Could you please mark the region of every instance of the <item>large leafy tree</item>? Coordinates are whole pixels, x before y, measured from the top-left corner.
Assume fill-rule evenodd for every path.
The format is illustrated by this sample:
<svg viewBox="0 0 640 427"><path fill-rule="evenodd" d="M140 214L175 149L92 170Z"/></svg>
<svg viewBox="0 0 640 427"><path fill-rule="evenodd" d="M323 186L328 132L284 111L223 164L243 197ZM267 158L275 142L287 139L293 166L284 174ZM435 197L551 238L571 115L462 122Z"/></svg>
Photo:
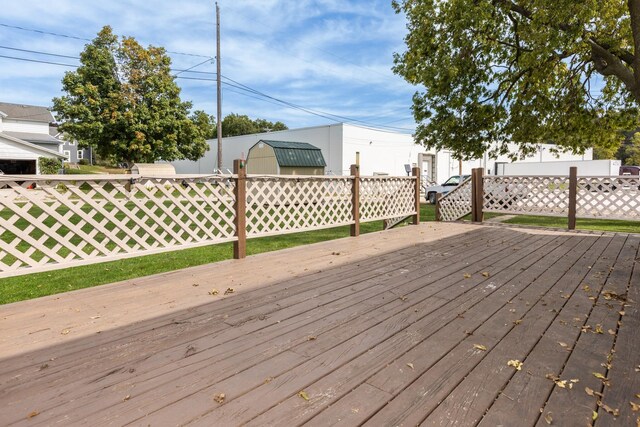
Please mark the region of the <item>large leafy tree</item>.
<svg viewBox="0 0 640 427"><path fill-rule="evenodd" d="M53 99L54 109L62 123L59 129L83 145L93 147L102 158L130 164L137 162L152 162L156 160L197 159L203 156L207 148L205 141L206 127L199 126L197 120L202 118L199 112L193 119L189 117L190 103L181 101L179 89L170 71L170 59L163 48L150 46L145 49L133 39L127 37L119 39L108 26L102 29L91 43L87 44L80 56L81 66L76 70L65 74L62 83L66 95Z"/></svg>
<svg viewBox="0 0 640 427"><path fill-rule="evenodd" d="M396 12L406 14L409 32L405 39L407 51L395 55L394 71L413 84L423 86L413 97L413 111L417 123L416 138L427 146L450 149L461 158L480 157L485 151L508 154L508 142L518 143L520 154L532 153L538 143L553 142L568 150L579 152L589 147L599 147L603 152L614 151L623 139L620 129L636 129L640 96L640 0L393 0Z"/></svg>
<svg viewBox="0 0 640 427"><path fill-rule="evenodd" d="M289 129L285 124L279 121L274 123L267 120L258 118L253 120L246 115L242 115L231 113L222 119L222 135L223 137L244 135L249 134L273 131L286 130Z"/></svg>

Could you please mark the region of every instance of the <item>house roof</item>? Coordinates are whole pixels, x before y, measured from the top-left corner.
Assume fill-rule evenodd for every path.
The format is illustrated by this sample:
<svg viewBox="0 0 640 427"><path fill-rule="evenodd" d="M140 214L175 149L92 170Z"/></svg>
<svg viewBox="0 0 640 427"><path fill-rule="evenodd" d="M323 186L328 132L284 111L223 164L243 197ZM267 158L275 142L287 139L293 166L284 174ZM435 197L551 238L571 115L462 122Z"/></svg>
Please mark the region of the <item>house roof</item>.
<svg viewBox="0 0 640 427"><path fill-rule="evenodd" d="M49 155L53 155L59 158L65 158L66 156L62 154L43 147L23 140L14 136L10 135L6 132L0 132L0 137L12 142L22 145L31 150L38 151Z"/></svg>
<svg viewBox="0 0 640 427"><path fill-rule="evenodd" d="M48 134L33 133L21 132L13 132L5 131L4 134L29 142L34 143L55 143L59 144L64 142Z"/></svg>
<svg viewBox="0 0 640 427"><path fill-rule="evenodd" d="M54 121L54 117L47 107L16 104L0 102L0 110L7 118L49 123Z"/></svg>
<svg viewBox="0 0 640 427"><path fill-rule="evenodd" d="M272 147L274 150L278 164L282 167L325 167L326 163L320 149L308 143L270 140L260 140L258 143L262 142Z"/></svg>

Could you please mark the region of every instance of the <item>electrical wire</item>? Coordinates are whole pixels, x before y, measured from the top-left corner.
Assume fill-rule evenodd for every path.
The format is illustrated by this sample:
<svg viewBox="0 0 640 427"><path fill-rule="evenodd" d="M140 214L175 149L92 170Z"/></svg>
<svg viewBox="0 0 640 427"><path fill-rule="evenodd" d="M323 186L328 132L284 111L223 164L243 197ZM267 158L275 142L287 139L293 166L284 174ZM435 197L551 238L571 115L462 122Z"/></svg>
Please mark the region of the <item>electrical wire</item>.
<svg viewBox="0 0 640 427"><path fill-rule="evenodd" d="M4 23L0 23L0 26L7 28L16 29L30 32L59 37L77 40L91 42L91 39L70 35L58 33L51 32L42 30L17 26ZM180 55L198 57L204 58L215 59L213 57L204 55L189 53L173 51L167 51L167 53L175 54Z"/></svg>

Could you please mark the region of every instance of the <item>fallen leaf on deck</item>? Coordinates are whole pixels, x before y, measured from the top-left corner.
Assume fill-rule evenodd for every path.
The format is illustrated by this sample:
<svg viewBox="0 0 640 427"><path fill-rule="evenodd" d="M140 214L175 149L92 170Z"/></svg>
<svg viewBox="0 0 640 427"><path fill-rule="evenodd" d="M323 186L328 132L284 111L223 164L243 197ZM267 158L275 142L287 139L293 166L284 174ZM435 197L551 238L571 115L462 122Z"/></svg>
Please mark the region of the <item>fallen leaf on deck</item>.
<svg viewBox="0 0 640 427"><path fill-rule="evenodd" d="M195 283L191 285L194 287L198 287L200 285Z"/></svg>
<svg viewBox="0 0 640 427"><path fill-rule="evenodd" d="M509 311L513 313L517 312L516 311L516 309L510 309Z"/></svg>
<svg viewBox="0 0 640 427"><path fill-rule="evenodd" d="M595 328L594 333L601 334L605 333L603 331L602 325L598 324L597 324Z"/></svg>
<svg viewBox="0 0 640 427"><path fill-rule="evenodd" d="M220 404L224 403L225 397L226 397L224 393L220 393L215 395L214 394L213 400L218 403Z"/></svg>
<svg viewBox="0 0 640 427"><path fill-rule="evenodd" d="M487 350L486 346L478 344L475 344L473 345L474 349L479 349L477 350L485 351Z"/></svg>
<svg viewBox="0 0 640 427"><path fill-rule="evenodd" d="M634 402L630 401L629 403L630 403L632 411L635 412L640 411L640 404L638 404Z"/></svg>
<svg viewBox="0 0 640 427"><path fill-rule="evenodd" d="M410 363L405 364L413 370L414 369L414 365L411 363Z"/></svg>
<svg viewBox="0 0 640 427"><path fill-rule="evenodd" d="M603 404L602 407L605 411L616 417L619 415L619 409L614 409L605 404Z"/></svg>
<svg viewBox="0 0 640 427"><path fill-rule="evenodd" d="M567 344L563 342L558 342L559 345L564 348L568 347L568 344Z"/></svg>
<svg viewBox="0 0 640 427"><path fill-rule="evenodd" d="M520 325L518 324L522 323L522 319L518 319L514 321L513 322L514 325Z"/></svg>
<svg viewBox="0 0 640 427"><path fill-rule="evenodd" d="M599 379L603 380L607 380L607 378L602 374L597 372L593 372L593 376L594 376Z"/></svg>
<svg viewBox="0 0 640 427"><path fill-rule="evenodd" d="M610 329L609 328L608 333L611 335L615 335L616 333L614 330Z"/></svg>
<svg viewBox="0 0 640 427"><path fill-rule="evenodd" d="M306 401L309 401L309 397L307 393L304 391L300 391L298 394L298 396L302 398Z"/></svg>
<svg viewBox="0 0 640 427"><path fill-rule="evenodd" d="M544 419L547 424L551 425L553 420L552 415L551 417L551 412L547 412L549 413L545 414Z"/></svg>
<svg viewBox="0 0 640 427"><path fill-rule="evenodd" d="M593 421L597 420L598 416L598 413L596 411L592 411L592 419Z"/></svg>
<svg viewBox="0 0 640 427"><path fill-rule="evenodd" d="M123 399L123 401L128 401L131 397L131 395L126 395Z"/></svg>
<svg viewBox="0 0 640 427"><path fill-rule="evenodd" d="M522 368L523 364L524 363L516 359L513 360L509 360L507 363L508 366L512 366L513 367L517 370L520 371Z"/></svg>
<svg viewBox="0 0 640 427"><path fill-rule="evenodd" d="M465 279L471 278L471 275L467 273L464 273L463 276Z"/></svg>
<svg viewBox="0 0 640 427"><path fill-rule="evenodd" d="M30 419L40 414L39 413L38 411L33 411L27 415L27 418Z"/></svg>
<svg viewBox="0 0 640 427"><path fill-rule="evenodd" d="M485 271L486 272L482 272L482 276L485 276L483 277L488 278L490 275L490 273Z"/></svg>
<svg viewBox="0 0 640 427"><path fill-rule="evenodd" d="M218 295L219 293L219 292L217 289L213 289L209 292L207 293L210 295Z"/></svg>
<svg viewBox="0 0 640 427"><path fill-rule="evenodd" d="M46 364L41 365L39 369L40 370L41 370L45 369L49 367L49 365L45 363Z"/></svg>
<svg viewBox="0 0 640 427"><path fill-rule="evenodd" d="M227 288L224 293L224 295L226 295L234 293L234 289L232 288Z"/></svg>
<svg viewBox="0 0 640 427"><path fill-rule="evenodd" d="M590 288L589 285L585 285L587 284L583 285L582 289L587 292L591 289Z"/></svg>
<svg viewBox="0 0 640 427"><path fill-rule="evenodd" d="M585 387L585 392L590 396L594 396L594 390L588 387Z"/></svg>
<svg viewBox="0 0 640 427"><path fill-rule="evenodd" d="M271 377L266 377L264 383L266 384L270 382L275 378Z"/></svg>
<svg viewBox="0 0 640 427"><path fill-rule="evenodd" d="M66 335L70 333L70 330L69 329L65 329L61 331L62 336L63 335Z"/></svg>
<svg viewBox="0 0 640 427"><path fill-rule="evenodd" d="M311 335L310 337L309 335L307 339L310 341L316 340L318 338L315 336Z"/></svg>
<svg viewBox="0 0 640 427"><path fill-rule="evenodd" d="M581 332L586 333L590 328L591 330L591 326L587 325L581 327Z"/></svg>

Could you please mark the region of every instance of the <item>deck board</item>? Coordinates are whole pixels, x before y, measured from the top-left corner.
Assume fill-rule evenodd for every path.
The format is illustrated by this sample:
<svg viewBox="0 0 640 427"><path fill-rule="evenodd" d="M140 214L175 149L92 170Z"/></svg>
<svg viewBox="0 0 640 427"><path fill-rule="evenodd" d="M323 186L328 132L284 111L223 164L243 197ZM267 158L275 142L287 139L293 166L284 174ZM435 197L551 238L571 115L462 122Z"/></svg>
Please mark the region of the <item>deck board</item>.
<svg viewBox="0 0 640 427"><path fill-rule="evenodd" d="M640 352L637 330L640 322L636 301L640 301L639 236L533 230L458 224L424 224L414 226L216 264L0 307L0 425L29 425L313 425L546 425L545 415L559 425L592 415L597 400L584 392L585 385L604 393L602 403L619 409L624 422L636 422L629 402L638 391L637 379L630 380ZM544 375L554 373L563 380L580 379L571 390L562 389ZM614 425L616 420L600 408L597 424ZM588 373L598 368L609 377L610 388ZM231 286L237 291L224 297L206 294L214 287L221 291ZM524 361L522 372L505 365L510 358ZM610 371L600 366L614 348ZM73 332L62 336L58 331L68 324ZM86 321L92 312L100 314L98 321ZM226 396L221 404L213 399L222 392Z"/></svg>

